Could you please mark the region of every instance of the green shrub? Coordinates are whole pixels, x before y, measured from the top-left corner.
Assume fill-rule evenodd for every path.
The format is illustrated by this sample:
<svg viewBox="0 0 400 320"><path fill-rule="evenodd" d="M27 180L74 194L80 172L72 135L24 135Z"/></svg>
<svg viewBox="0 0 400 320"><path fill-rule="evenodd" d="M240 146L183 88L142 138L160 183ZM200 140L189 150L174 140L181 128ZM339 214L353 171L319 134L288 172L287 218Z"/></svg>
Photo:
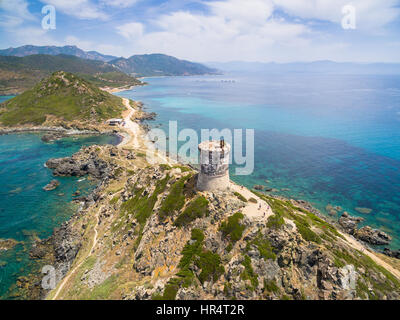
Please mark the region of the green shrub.
<svg viewBox="0 0 400 320"><path fill-rule="evenodd" d="M116 204L119 200L120 198L120 196L116 196L112 198L109 203L112 205Z"/></svg>
<svg viewBox="0 0 400 320"><path fill-rule="evenodd" d="M282 216L278 213L276 213L268 218L267 225L268 228L276 229L280 229L284 224L285 222Z"/></svg>
<svg viewBox="0 0 400 320"><path fill-rule="evenodd" d="M224 237L229 237L230 241L234 243L241 239L245 226L240 224L240 219L241 221L244 217L243 213L238 212L233 215L229 217L227 223L226 221L222 222L220 226L219 231L221 231Z"/></svg>
<svg viewBox="0 0 400 320"><path fill-rule="evenodd" d="M234 195L240 200L244 202L248 202L248 201L243 195L238 192L234 192Z"/></svg>
<svg viewBox="0 0 400 320"><path fill-rule="evenodd" d="M251 244L256 246L261 255L264 259L265 260L270 259L275 260L276 256L270 243L268 239L266 238L259 232L256 238L252 241L248 243L247 250L248 251Z"/></svg>
<svg viewBox="0 0 400 320"><path fill-rule="evenodd" d="M193 272L190 267L193 264L197 266L200 270L198 278L200 282L211 280L216 281L223 274L225 270L221 263L221 259L218 254L203 249L204 234L202 230L193 228L191 236L191 241L187 242L182 251L182 257L178 265L180 269L176 276L169 280L164 290L163 295L155 295L151 298L165 300L175 300L176 294L180 287L189 287L193 282L196 276Z"/></svg>
<svg viewBox="0 0 400 320"><path fill-rule="evenodd" d="M274 280L266 281L264 278L264 291L275 293L279 292L279 288Z"/></svg>
<svg viewBox="0 0 400 320"><path fill-rule="evenodd" d="M190 178L190 175L181 178L172 185L170 189L170 192L166 198L163 202L161 207L159 213L160 218L165 218L172 215L183 207L185 202L185 196L183 193L184 186L186 181Z"/></svg>
<svg viewBox="0 0 400 320"><path fill-rule="evenodd" d="M160 168L163 172L164 171L172 169L171 166L170 166L166 164L160 164Z"/></svg>
<svg viewBox="0 0 400 320"><path fill-rule="evenodd" d="M249 256L247 255L245 255L242 264L245 268L246 269L242 272L241 277L244 280L250 280L252 287L253 290L257 288L258 284L259 284L257 275L254 271L251 264L251 260Z"/></svg>
<svg viewBox="0 0 400 320"><path fill-rule="evenodd" d="M201 268L201 272L199 275L199 279L201 283L211 280L216 281L225 271L224 267L221 264L221 259L219 255L208 250L200 253L199 257L195 263L197 267Z"/></svg>
<svg viewBox="0 0 400 320"><path fill-rule="evenodd" d="M177 218L174 223L174 225L180 227L184 226L197 219L197 218L201 218L209 214L208 207L208 201L205 197L201 196L200 196L195 199L189 203L189 204L185 209Z"/></svg>
<svg viewBox="0 0 400 320"><path fill-rule="evenodd" d="M296 226L299 233L300 233L304 240L314 242L319 244L322 242L320 237L314 232L308 226L297 221L295 221Z"/></svg>

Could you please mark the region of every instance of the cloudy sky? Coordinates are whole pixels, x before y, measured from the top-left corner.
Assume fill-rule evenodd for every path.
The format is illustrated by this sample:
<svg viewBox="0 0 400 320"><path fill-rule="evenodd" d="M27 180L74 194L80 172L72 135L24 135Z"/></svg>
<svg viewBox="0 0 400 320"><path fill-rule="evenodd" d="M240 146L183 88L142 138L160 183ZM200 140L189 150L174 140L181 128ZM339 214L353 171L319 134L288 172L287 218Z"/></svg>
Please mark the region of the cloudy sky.
<svg viewBox="0 0 400 320"><path fill-rule="evenodd" d="M128 57L134 54L153 53L163 53L186 59L202 62L213 61L230 61L239 60L246 61L279 62L325 60L364 62L400 62L400 0L185 0L22 0L0 0L0 48L14 47L27 44L42 45L76 45L85 50L96 50L102 53ZM46 5L53 5L56 10L56 29L46 30L42 28L42 8ZM348 12L348 5L355 9L355 29L344 29L342 22Z"/></svg>

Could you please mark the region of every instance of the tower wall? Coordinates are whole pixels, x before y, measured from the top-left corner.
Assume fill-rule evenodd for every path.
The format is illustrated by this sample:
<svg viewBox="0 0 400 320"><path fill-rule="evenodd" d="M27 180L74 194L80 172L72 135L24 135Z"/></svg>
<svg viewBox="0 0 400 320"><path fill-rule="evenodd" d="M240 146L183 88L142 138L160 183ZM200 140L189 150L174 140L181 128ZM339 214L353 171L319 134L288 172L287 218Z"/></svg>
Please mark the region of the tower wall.
<svg viewBox="0 0 400 320"><path fill-rule="evenodd" d="M228 189L230 184L229 173L229 158L230 146L222 141L206 141L199 144L200 158L200 170L197 183L197 188L202 191L209 191Z"/></svg>

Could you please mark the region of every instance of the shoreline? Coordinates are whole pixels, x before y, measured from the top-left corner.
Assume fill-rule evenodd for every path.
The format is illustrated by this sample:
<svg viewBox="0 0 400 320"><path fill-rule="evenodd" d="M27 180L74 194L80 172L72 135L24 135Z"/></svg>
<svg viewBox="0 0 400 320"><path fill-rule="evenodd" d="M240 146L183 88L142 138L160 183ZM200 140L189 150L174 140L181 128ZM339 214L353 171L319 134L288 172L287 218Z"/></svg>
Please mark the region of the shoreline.
<svg viewBox="0 0 400 320"><path fill-rule="evenodd" d="M115 146L122 150L126 148L131 148L133 152L147 150L146 141L143 135L145 130L141 124L131 120L132 117L137 110L131 106L130 99L121 98L129 113L123 118L133 123L133 126L121 127L117 127L118 130L113 130L105 132L86 130L66 129L62 127L40 127L0 129L0 135L3 134L38 132L59 132L68 135L80 135L91 134L95 135L110 134L118 136L120 140ZM342 228L338 228L352 247L366 254L377 263L388 270L398 278L400 279L400 271L396 269L384 261L377 254L380 252L360 241L347 232L344 232ZM337 228L340 224L334 219L324 215L317 209L307 202L303 202L308 206L311 206L313 213L317 212L319 217L323 220L334 224ZM91 196L100 191L100 196L106 190L98 190L106 183L102 180L99 180L98 184L90 195ZM231 180L231 189L235 185L240 189L255 195L253 191ZM62 282L68 281L67 275L72 271L70 267L66 274L61 279L57 286ZM68 224L72 223L74 217L80 213L78 209L66 222ZM112 91L115 93L129 90L132 88L118 88L118 91ZM289 198L285 198L286 200L299 202L302 200L296 200ZM165 159L165 163L170 163L168 154ZM70 265L72 266L77 259L76 256ZM91 251L94 250L95 242L92 247ZM62 288L59 288L57 292L60 292ZM141 103L136 100L135 103ZM179 159L177 164L180 164ZM281 198L285 197L275 196Z"/></svg>

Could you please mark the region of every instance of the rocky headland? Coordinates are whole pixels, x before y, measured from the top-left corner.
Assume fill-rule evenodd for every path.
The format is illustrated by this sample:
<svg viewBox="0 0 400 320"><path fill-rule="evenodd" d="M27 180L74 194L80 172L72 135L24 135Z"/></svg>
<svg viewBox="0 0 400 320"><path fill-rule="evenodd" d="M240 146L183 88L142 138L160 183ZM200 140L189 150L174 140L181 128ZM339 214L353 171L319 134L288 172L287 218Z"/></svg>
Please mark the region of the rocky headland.
<svg viewBox="0 0 400 320"><path fill-rule="evenodd" d="M400 299L400 272L366 247L355 245L346 228L357 229L349 222L335 223L329 222L307 202L291 200L254 191L249 198L245 188L240 197L233 189L222 192L200 192L195 189L196 173L192 168L179 164L149 165L141 154L133 150L108 146L91 146L69 158L50 160L47 165L57 175L91 175L99 179L99 185L89 197L81 199L80 210L48 239L37 241L30 256L41 264L55 265L57 276L57 287L50 291L39 288L39 274L21 286L31 298L62 299L357 299ZM272 214L265 216L261 214L248 215L251 199L270 207Z"/></svg>

